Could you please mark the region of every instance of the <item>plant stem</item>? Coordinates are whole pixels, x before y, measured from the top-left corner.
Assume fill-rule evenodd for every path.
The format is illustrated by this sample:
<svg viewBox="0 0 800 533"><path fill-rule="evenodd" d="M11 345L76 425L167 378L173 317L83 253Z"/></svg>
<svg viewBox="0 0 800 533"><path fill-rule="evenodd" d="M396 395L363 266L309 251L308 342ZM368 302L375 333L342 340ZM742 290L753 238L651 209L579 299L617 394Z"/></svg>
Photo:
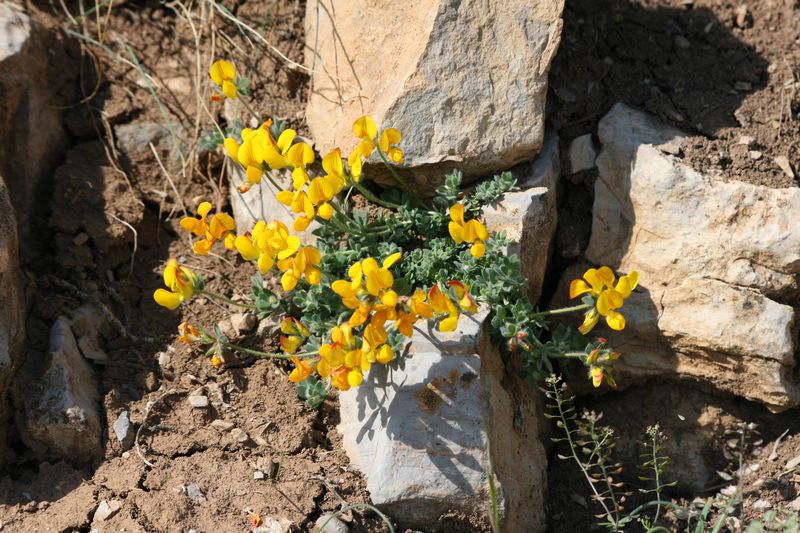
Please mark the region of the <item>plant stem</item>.
<svg viewBox="0 0 800 533"><path fill-rule="evenodd" d="M531 318L541 317L546 316L560 314L564 314L582 310L587 309L593 306L586 304L581 304L574 306L568 307L551 310L547 310L534 313L531 316Z"/></svg>
<svg viewBox="0 0 800 533"><path fill-rule="evenodd" d="M255 117L259 123L261 122L261 118L259 114L248 104L246 100L242 98L238 98L239 101L253 117Z"/></svg>
<svg viewBox="0 0 800 533"><path fill-rule="evenodd" d="M354 181L352 186L354 187L369 200L372 202L387 208L395 210L403 206L399 204L380 199L365 187L359 183Z"/></svg>
<svg viewBox="0 0 800 533"><path fill-rule="evenodd" d="M405 179L397 173L388 160L386 156L377 143L376 145L376 150L385 166L386 166L392 175L395 179L406 192L416 199L416 196L413 194L411 189Z"/></svg>
<svg viewBox="0 0 800 533"><path fill-rule="evenodd" d="M296 354L273 353L265 352L244 347L228 342L224 342L223 346L229 349L261 358L289 360L293 357L301 358L309 358L318 354L315 352L307 352Z"/></svg>
<svg viewBox="0 0 800 533"><path fill-rule="evenodd" d="M232 305L244 308L246 309L255 310L256 306L253 304L248 304L234 301L223 296L203 289L200 293L213 299Z"/></svg>

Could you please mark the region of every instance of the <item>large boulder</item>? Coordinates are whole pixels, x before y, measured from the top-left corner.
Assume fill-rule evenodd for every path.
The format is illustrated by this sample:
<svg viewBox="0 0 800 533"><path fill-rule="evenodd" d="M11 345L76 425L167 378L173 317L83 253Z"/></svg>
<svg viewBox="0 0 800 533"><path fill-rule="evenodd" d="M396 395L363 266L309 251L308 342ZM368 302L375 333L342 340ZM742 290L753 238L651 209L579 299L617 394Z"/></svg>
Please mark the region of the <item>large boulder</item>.
<svg viewBox="0 0 800 533"><path fill-rule="evenodd" d="M355 118L368 113L380 124L400 129L404 137L401 144L414 179L421 191L431 192L436 180L455 167L469 176L481 176L533 158L542 146L548 70L561 38L563 0L414 0L407 2L352 0L344 2L324 0L308 3L306 21L307 51L306 64L312 71L312 92L305 116L317 149L324 153L337 146L348 152L357 144L350 129Z"/></svg>
<svg viewBox="0 0 800 533"><path fill-rule="evenodd" d="M618 104L600 121L599 134L603 149L598 159L599 178L596 183L592 233L586 256L593 264L607 264L622 272L637 270L641 275L641 288L627 302L623 311L629 322L625 332L619 382L625 384L657 377L678 377L702 382L713 388L762 403L775 412L800 404L800 389L794 372L798 350L798 327L795 308L800 302L800 188L776 189L702 175L685 166L673 155L682 142L683 133L666 127L649 116Z"/></svg>
<svg viewBox="0 0 800 533"><path fill-rule="evenodd" d="M25 330L25 316L18 255L17 226L7 187L0 177L0 299L3 303L0 313L0 465L5 461L4 445L6 438L6 432L10 425L11 413L9 402L9 392L13 378L22 361L24 354Z"/></svg>
<svg viewBox="0 0 800 533"><path fill-rule="evenodd" d="M491 512L489 493L489 449L491 449L503 530L535 532L544 530L544 499L546 455L537 435L543 422L539 395L531 388L506 386L515 377L507 375L503 358L490 344L482 330L486 312L473 316L462 316L456 331L444 334L426 325L416 326L407 355L390 366L375 365L357 390L340 393L341 421L339 428L351 464L364 473L372 501L405 526L429 529L451 512L464 513L476 529L488 529Z"/></svg>

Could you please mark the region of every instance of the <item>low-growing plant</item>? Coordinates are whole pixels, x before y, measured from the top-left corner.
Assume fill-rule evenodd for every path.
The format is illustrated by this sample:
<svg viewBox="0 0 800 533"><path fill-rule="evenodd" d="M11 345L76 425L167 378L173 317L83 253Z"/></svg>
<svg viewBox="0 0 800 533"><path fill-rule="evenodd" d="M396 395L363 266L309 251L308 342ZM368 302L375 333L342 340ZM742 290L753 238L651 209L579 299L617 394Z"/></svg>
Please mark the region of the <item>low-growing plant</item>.
<svg viewBox="0 0 800 533"><path fill-rule="evenodd" d="M352 124L356 147L345 157L338 148L321 157L321 173L312 171L319 155L291 129L271 119L263 120L258 128L242 128L239 134L229 132L223 143L232 164L240 166L246 181L237 187L242 195L267 180L277 189L276 198L296 215L291 228L279 220L259 220L250 228L237 228L233 218L205 201L198 206L197 217L184 217L179 224L194 237L193 252L205 256L218 242L257 266L259 273L252 279L249 302L234 301L208 290L200 276L171 258L164 269L164 287L153 294L158 304L173 310L197 294L254 312L259 318L280 314L281 352L264 352L233 343L217 326L180 324L180 341L204 345L213 367L224 367L232 352L292 361L293 367L288 380L297 383L298 393L310 406L320 405L331 387L344 391L359 385L373 364L388 364L401 357L418 321L433 321L440 332L455 331L461 314L475 314L482 305L488 314L489 331L495 344L521 357L523 377L537 384L552 371L556 360L579 360L585 365L595 386L615 384L611 367L620 354L608 348L606 340L586 337L602 317L613 330L623 330L626 318L618 311L639 282L635 271L618 279L609 267L592 268L570 285L570 298L581 298L580 304L560 309L539 310L526 298L526 279L522 276L518 256L506 254L507 237L503 233L489 232L480 219L483 207L515 188L515 179L507 172L479 184L469 193L462 192L462 176L457 171L447 176L430 200L416 196L397 168L404 162L401 132L391 127L380 129L369 116L362 116ZM239 77L233 64L219 60L209 69L212 82L219 88L212 100L243 99L248 82ZM397 186L378 193L367 182L367 163L382 164ZM561 326L551 329L550 315L583 311L584 322L577 328ZM291 173L291 185L281 188L271 172L286 169ZM268 289L263 277L278 274L283 293ZM315 244L304 244L300 237L316 220ZM372 208L355 207L354 195L361 195Z"/></svg>

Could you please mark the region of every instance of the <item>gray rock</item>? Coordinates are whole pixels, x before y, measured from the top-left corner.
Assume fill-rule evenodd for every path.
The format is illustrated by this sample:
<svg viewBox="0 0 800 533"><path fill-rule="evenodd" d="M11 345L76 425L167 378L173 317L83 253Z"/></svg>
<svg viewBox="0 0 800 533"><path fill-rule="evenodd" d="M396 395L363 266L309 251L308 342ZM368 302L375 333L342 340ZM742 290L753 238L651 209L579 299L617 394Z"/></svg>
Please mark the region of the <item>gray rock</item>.
<svg viewBox="0 0 800 533"><path fill-rule="evenodd" d="M253 479L256 480L264 480L266 477L264 472L259 470L255 470L253 474Z"/></svg>
<svg viewBox="0 0 800 533"><path fill-rule="evenodd" d="M315 531L318 533L349 533L349 527L337 517L330 514L324 514L319 517L315 523Z"/></svg>
<svg viewBox="0 0 800 533"><path fill-rule="evenodd" d="M197 484L193 483L186 486L186 495L193 501L197 503L202 503L208 500L205 495Z"/></svg>
<svg viewBox="0 0 800 533"><path fill-rule="evenodd" d="M324 0L307 4L304 34L315 36L314 46L307 49L306 64L316 70L306 116L317 149L323 154L338 146L347 155L357 142L350 129L355 118L368 113L381 125L398 128L404 137L401 143L412 177L423 192L431 191L437 178L458 167L468 176L482 176L534 158L544 142L544 117L549 68L561 38L563 0L413 0L394 4L392 11L371 2L336 2ZM336 30L342 28L356 27L370 20L369 36ZM390 61L373 61L376 48ZM376 171L381 169L377 157L373 160Z"/></svg>
<svg viewBox="0 0 800 533"><path fill-rule="evenodd" d="M678 48L687 49L691 46L690 42L686 37L679 35L677 36L676 36L674 40L675 44Z"/></svg>
<svg viewBox="0 0 800 533"><path fill-rule="evenodd" d="M338 428L343 437L343 446L353 466L364 474L373 503L408 527L427 528L445 512L455 510L481 515L487 528L489 523L487 463L487 438L492 444L504 531L544 532L544 498L546 456L538 438L540 419L538 397L514 385L515 376L508 376L499 354L491 349L482 332L482 323L486 313L474 316L462 316L457 331L443 334L425 324L418 324L407 355L388 366L374 365L359 388L340 394L341 422Z"/></svg>
<svg viewBox="0 0 800 533"><path fill-rule="evenodd" d="M236 313L231 315L230 318L232 326L239 334L245 334L254 330L258 324L258 320L255 314L250 312L243 313Z"/></svg>
<svg viewBox="0 0 800 533"><path fill-rule="evenodd" d="M130 420L128 411L123 411L114 423L113 428L116 438L122 446L123 450L129 449L133 445L134 435L133 428Z"/></svg>
<svg viewBox="0 0 800 533"><path fill-rule="evenodd" d="M586 134L576 138L571 142L569 150L570 169L573 174L594 168L597 154L594 145L591 134Z"/></svg>
<svg viewBox="0 0 800 533"><path fill-rule="evenodd" d="M556 185L559 178L559 165L558 138L548 132L543 149L533 162L515 167L512 171L516 178L520 191L507 193L493 203L484 208L484 221L488 231L505 232L511 241L507 253L519 255L522 273L529 281L529 298L536 303L540 295L551 247L557 224L556 195Z"/></svg>
<svg viewBox="0 0 800 533"><path fill-rule="evenodd" d="M642 113L618 104L600 121L599 134L604 149L598 159L600 178L596 182L591 241L585 255L594 265L608 264L621 272L640 271L641 286L624 305L623 313L629 321L624 334L625 347L617 382L622 386L656 377L672 377L703 382L716 389L762 403L775 412L800 404L800 390L793 376L798 345L796 312L790 304L797 301L800 268L800 189L775 189L734 181L727 182L697 173L654 147L684 135ZM562 291L571 278L581 272L565 273Z"/></svg>
<svg viewBox="0 0 800 533"><path fill-rule="evenodd" d="M218 419L211 422L210 426L216 430L222 432L226 432L232 430L235 426L234 422Z"/></svg>
<svg viewBox="0 0 800 533"><path fill-rule="evenodd" d="M121 501L115 500L108 501L102 500L95 511L92 521L95 522L100 522L108 520L118 513L122 505Z"/></svg>
<svg viewBox="0 0 800 533"><path fill-rule="evenodd" d="M84 304L71 313L70 326L77 340L81 352L86 358L96 362L102 363L108 361L108 356L102 348L102 339L110 336L111 332L111 325L108 319L97 306L90 304Z"/></svg>
<svg viewBox="0 0 800 533"><path fill-rule="evenodd" d="M242 444L246 443L249 439L249 435L243 430L239 428L233 428L230 433L233 440L238 443Z"/></svg>
<svg viewBox="0 0 800 533"><path fill-rule="evenodd" d="M782 170L787 177L794 179L795 177L795 173L789 160L787 156L778 156L774 158L774 161L778 167Z"/></svg>
<svg viewBox="0 0 800 533"><path fill-rule="evenodd" d="M194 408L205 408L209 406L209 400L207 396L203 395L192 395L188 397L189 404Z"/></svg>
<svg viewBox="0 0 800 533"><path fill-rule="evenodd" d="M100 415L99 394L94 374L88 362L81 355L67 318L59 317L51 328L49 353L44 361L27 361L17 381L17 398L21 400L20 422L23 439L34 451L77 459L89 459L103 456L101 419Z"/></svg>

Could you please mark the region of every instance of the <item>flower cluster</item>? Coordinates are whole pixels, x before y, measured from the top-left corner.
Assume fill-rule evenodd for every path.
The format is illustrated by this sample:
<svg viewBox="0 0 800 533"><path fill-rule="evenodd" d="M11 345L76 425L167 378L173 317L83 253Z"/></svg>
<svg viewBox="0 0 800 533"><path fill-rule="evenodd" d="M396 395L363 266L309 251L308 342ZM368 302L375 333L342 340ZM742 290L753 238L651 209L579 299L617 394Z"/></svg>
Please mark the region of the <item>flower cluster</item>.
<svg viewBox="0 0 800 533"><path fill-rule="evenodd" d="M235 238L235 221L229 214L222 212L213 215L209 218L209 214L213 208L212 204L208 202L202 202L198 207L197 212L200 218L184 217L179 224L186 230L200 238L193 246L193 251L199 255L207 255L216 241L222 241L228 250L233 250Z"/></svg>
<svg viewBox="0 0 800 533"><path fill-rule="evenodd" d="M400 131L394 128L385 128L378 138L378 128L370 116L365 115L358 118L354 123L352 129L355 136L360 140L356 147L348 157L348 161L353 179L357 182L361 180L363 163L373 152L377 143L379 150L391 161L396 164L403 164L404 155L401 149L396 146L401 140Z"/></svg>
<svg viewBox="0 0 800 533"><path fill-rule="evenodd" d="M313 162L315 158L313 149L304 142L295 142L298 133L291 129L285 129L275 141L270 131L272 120L267 120L257 129L244 128L241 133L242 143L231 137L225 138L224 147L229 157L243 167L249 184L259 184L266 170L276 170L292 166L295 179L308 179L305 169Z"/></svg>
<svg viewBox="0 0 800 533"><path fill-rule="evenodd" d="M321 273L317 266L321 259L320 252L311 246L300 247L300 240L297 236L289 234L288 227L280 221L274 220L268 223L264 221L258 221L251 232L236 237L234 243L235 247L244 260L251 261L256 260L259 269L262 274L266 273L277 263L278 268L282 271L281 282L283 289L288 292L295 288L300 280L304 275L309 284L316 285L320 283Z"/></svg>
<svg viewBox="0 0 800 533"><path fill-rule="evenodd" d="M586 355L585 364L589 370L589 376L595 388L599 387L604 382L612 388L616 388L617 386L612 373L612 364L622 355L618 352L610 350L607 346L607 340L603 338L598 338L596 342L592 346L591 351Z"/></svg>
<svg viewBox="0 0 800 533"><path fill-rule="evenodd" d="M485 247L484 243L489 237L488 232L483 224L475 218L465 222L464 217L464 205L459 203L450 207L449 212L451 221L449 222L448 229L451 236L456 243L466 243L471 244L470 252L473 257L480 258L485 254Z"/></svg>
<svg viewBox="0 0 800 533"><path fill-rule="evenodd" d="M629 297L638 284L639 274L635 271L619 278L616 285L614 285L616 277L612 270L607 265L598 269L590 268L584 274L582 279L574 279L570 285L570 299L585 294L584 300L590 307L586 313L583 323L578 329L584 335L593 329L601 316L605 317L606 322L611 329L618 331L624 329L626 322L624 316L616 310L622 307L625 299Z"/></svg>
<svg viewBox="0 0 800 533"><path fill-rule="evenodd" d="M292 179L292 190L285 190L278 193L276 197L278 201L292 209L293 213L301 215L294 222L293 227L295 231L305 231L317 214L325 220L329 220L334 214L334 209L329 202L344 188L346 181L343 164L339 150L335 149L323 158L322 165L326 175L310 179L306 172L294 172Z"/></svg>
<svg viewBox="0 0 800 533"><path fill-rule="evenodd" d="M202 291L202 280L192 271L188 268L179 266L177 259L171 258L166 265L163 274L164 283L168 289L157 289L154 293L154 299L158 304L171 310L179 307L182 302L190 300L195 293Z"/></svg>

